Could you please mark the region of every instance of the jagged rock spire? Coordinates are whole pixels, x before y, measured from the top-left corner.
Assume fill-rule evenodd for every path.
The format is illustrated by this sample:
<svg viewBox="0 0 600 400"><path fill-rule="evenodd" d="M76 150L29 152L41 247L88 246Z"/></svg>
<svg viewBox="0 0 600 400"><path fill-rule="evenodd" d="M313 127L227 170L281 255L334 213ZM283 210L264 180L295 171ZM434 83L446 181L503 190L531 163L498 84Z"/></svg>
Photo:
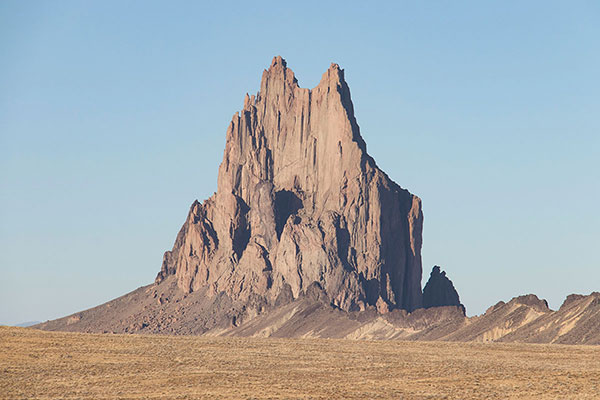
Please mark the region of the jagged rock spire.
<svg viewBox="0 0 600 400"><path fill-rule="evenodd" d="M423 290L423 307L427 308L445 306L457 306L462 308L464 313L465 308L460 302L459 295L450 279L446 276L446 272L442 271L439 266L434 266L430 275L430 277Z"/></svg>
<svg viewBox="0 0 600 400"><path fill-rule="evenodd" d="M211 293L225 292L233 298L243 300L258 296L272 303L283 290L291 290L293 297L297 297L316 281L335 305L345 310L360 309L382 302L390 308L414 309L421 306L421 235L423 218L420 199L391 181L368 154L355 117L349 89L344 78L344 71L336 64L331 64L318 85L311 90L299 87L297 79L282 57L277 56L263 73L260 90L256 95L246 96L243 109L235 114L227 130L225 151L218 175L218 192L201 204L195 202L171 252L166 253L157 282L172 274L176 275L181 289L188 292L207 286Z"/></svg>

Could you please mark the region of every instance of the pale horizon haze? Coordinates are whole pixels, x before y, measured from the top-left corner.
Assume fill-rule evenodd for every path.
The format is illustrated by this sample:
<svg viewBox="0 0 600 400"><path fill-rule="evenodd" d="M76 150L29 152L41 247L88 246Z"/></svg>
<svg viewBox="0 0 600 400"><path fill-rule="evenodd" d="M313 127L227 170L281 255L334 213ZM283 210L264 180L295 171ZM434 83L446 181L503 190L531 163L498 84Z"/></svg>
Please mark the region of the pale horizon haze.
<svg viewBox="0 0 600 400"><path fill-rule="evenodd" d="M0 6L0 325L55 319L100 304L154 281L165 251L171 247L194 199L202 201L216 191L217 170L222 158L226 129L233 115L242 108L245 94L258 92L262 72L276 55L283 56L303 87L313 88L332 61L344 68L358 122L369 153L390 178L422 199L424 218L423 245L423 286L433 266L439 264L452 280L469 315L478 315L499 301L534 292L556 310L568 294L600 291L600 5L593 1L419 2L223 2L91 1L31 2L4 0Z"/></svg>

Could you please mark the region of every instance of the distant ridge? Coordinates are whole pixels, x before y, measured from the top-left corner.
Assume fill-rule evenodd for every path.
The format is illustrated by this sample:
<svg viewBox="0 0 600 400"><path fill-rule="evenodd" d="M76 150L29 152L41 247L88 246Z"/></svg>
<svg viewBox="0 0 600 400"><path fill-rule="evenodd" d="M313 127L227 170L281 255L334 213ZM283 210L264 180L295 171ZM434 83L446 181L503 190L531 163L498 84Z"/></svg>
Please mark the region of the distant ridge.
<svg viewBox="0 0 600 400"><path fill-rule="evenodd" d="M39 324L42 321L29 321L27 322L23 322L12 326L21 327L28 327Z"/></svg>

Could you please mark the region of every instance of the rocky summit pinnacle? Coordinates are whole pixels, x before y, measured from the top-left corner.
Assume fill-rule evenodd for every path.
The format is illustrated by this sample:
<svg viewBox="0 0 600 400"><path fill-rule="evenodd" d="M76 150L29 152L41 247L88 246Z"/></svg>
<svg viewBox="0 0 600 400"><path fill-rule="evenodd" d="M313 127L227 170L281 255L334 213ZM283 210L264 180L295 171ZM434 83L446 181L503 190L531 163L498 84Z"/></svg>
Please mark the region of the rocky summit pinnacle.
<svg viewBox="0 0 600 400"><path fill-rule="evenodd" d="M202 203L194 202L172 250L165 253L161 270L156 279L157 284L170 275L175 275L180 289L187 293L207 287L209 295L224 293L233 299L242 301L259 297L272 304L284 291L296 299L315 281L323 289L333 305L343 310L357 310L383 303L390 309L397 308L411 310L421 307L421 240L423 218L420 199L392 181L367 153L354 113L349 88L344 78L344 71L335 63L323 74L320 83L313 89L302 88L282 57L277 56L263 73L259 93L245 98L243 110L235 114L227 130L225 150L218 174L218 191Z"/></svg>

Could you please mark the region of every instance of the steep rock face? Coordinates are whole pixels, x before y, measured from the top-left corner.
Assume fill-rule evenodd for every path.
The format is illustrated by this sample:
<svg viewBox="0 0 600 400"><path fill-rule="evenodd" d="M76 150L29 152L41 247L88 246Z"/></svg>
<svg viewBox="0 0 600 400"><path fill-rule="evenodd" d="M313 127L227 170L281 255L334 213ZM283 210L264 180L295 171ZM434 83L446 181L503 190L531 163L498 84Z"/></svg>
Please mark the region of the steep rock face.
<svg viewBox="0 0 600 400"><path fill-rule="evenodd" d="M300 88L294 75L281 57L274 57L271 65L263 74L260 91L255 97L246 95L243 110L235 115L227 130L225 151L219 170L217 192L203 203L194 202L172 250L165 253L161 270L156 279L157 284L172 274L177 277L178 286L186 293L205 288L210 296L223 292L233 299L245 301L259 296L271 304L283 293L297 299L315 281L334 305L344 310L359 310L376 303L381 308L412 310L421 307L421 237L423 218L420 199L391 181L368 154L355 119L349 88L338 65L333 63L313 90Z"/></svg>
<svg viewBox="0 0 600 400"><path fill-rule="evenodd" d="M427 308L445 306L456 306L461 307L464 312L464 307L460 302L459 295L454 286L451 280L447 277L445 272L441 270L439 266L434 266L430 275L430 277L423 290L423 307Z"/></svg>

